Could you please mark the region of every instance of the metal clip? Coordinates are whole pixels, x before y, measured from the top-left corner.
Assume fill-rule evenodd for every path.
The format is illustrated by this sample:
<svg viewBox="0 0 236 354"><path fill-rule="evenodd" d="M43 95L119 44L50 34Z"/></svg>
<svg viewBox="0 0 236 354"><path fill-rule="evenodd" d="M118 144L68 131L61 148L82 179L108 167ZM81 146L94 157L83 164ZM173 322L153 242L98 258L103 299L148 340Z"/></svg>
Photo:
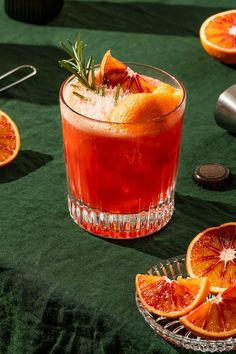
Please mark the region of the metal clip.
<svg viewBox="0 0 236 354"><path fill-rule="evenodd" d="M27 75L16 81L4 87L0 88L0 92L1 92L22 82L33 76L37 73L37 69L34 66L30 65L23 65L18 67L17 67L10 71L6 73L1 76L0 75L0 80L1 80L6 77L9 76L15 72L25 68L27 68L31 69L31 72Z"/></svg>

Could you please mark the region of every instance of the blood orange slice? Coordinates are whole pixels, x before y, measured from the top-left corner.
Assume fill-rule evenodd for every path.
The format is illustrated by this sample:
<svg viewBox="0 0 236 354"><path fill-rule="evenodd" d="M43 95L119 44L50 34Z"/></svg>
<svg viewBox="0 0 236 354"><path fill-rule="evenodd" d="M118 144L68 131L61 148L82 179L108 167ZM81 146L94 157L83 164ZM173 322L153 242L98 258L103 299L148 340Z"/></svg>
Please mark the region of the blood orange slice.
<svg viewBox="0 0 236 354"><path fill-rule="evenodd" d="M193 239L188 248L186 256L186 266L188 274L192 277L207 276L211 284L211 292L215 293L222 292L231 285L236 284L236 222L222 224L218 227L209 228L201 232Z"/></svg>
<svg viewBox="0 0 236 354"><path fill-rule="evenodd" d="M200 29L200 39L203 46L207 53L216 58L226 63L231 64L236 64L236 10L230 10L228 11L222 12L214 15L205 20Z"/></svg>
<svg viewBox="0 0 236 354"><path fill-rule="evenodd" d="M171 280L164 276L163 277L159 276L145 275L137 274L136 279L136 289L140 300L143 306L150 311L160 316L173 317L178 317L188 313L189 312L204 301L209 292L210 284L207 278L189 279L191 278L184 279L180 277L176 280Z"/></svg>
<svg viewBox="0 0 236 354"><path fill-rule="evenodd" d="M1 167L7 164L13 160L17 155L20 147L20 136L17 127L10 117L5 113L1 111L0 112L0 167Z"/></svg>
<svg viewBox="0 0 236 354"><path fill-rule="evenodd" d="M236 284L227 289L222 293L202 304L196 308L184 317L180 318L180 322L190 331L201 337L209 339L222 339L230 337L236 335Z"/></svg>
<svg viewBox="0 0 236 354"><path fill-rule="evenodd" d="M105 83L109 87L116 87L119 83L121 87L124 91L127 90L132 93L136 93L151 92L158 86L158 81L156 82L152 79L145 76L145 77L135 72L122 62L118 60L112 56L109 49L105 54L101 62L99 71L96 76L97 83Z"/></svg>

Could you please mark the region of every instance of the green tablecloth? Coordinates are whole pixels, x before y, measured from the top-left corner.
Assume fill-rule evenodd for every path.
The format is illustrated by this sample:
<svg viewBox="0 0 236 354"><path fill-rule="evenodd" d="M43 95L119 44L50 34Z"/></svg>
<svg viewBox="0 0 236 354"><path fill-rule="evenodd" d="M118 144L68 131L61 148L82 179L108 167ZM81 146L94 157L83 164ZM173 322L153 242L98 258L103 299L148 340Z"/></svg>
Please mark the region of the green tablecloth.
<svg viewBox="0 0 236 354"><path fill-rule="evenodd" d="M145 322L137 310L134 297L134 274L144 272L162 259L185 253L189 241L204 228L236 220L236 154L236 138L220 128L215 123L213 113L216 100L221 91L235 83L235 67L225 65L211 58L203 51L198 37L198 33L201 22L210 15L234 7L234 1L213 1L208 4L204 0L116 1L67 1L60 15L46 26L36 26L9 19L3 10L3 0L0 0L0 74L20 64L34 64L38 70L38 75L24 83L1 94L0 107L14 119L20 130L22 146L17 159L10 165L0 169L0 353L18 354L43 353L145 353L172 354L193 352L175 347L156 335ZM66 186L58 96L59 85L67 74L57 66L57 60L63 57L58 41L68 38L74 40L79 30L88 45L88 52L93 52L97 62L106 50L111 47L114 55L121 59L141 62L160 67L175 74L184 84L188 94L176 195L176 206L173 218L164 230L146 238L129 241L109 241L88 234L72 222L67 211ZM233 182L225 192L213 192L202 189L193 184L191 177L193 169L201 162L224 162L233 172Z"/></svg>

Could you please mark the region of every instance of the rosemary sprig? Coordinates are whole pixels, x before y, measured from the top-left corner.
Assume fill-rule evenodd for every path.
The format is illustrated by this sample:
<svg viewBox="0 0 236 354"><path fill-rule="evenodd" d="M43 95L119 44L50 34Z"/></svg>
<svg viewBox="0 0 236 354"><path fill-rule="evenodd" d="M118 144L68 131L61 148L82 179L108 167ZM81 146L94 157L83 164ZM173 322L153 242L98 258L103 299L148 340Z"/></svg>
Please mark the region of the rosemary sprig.
<svg viewBox="0 0 236 354"><path fill-rule="evenodd" d="M91 68L92 60L92 56L90 56L88 62L87 61L86 71L86 75L87 79L88 79Z"/></svg>
<svg viewBox="0 0 236 354"><path fill-rule="evenodd" d="M79 83L85 87L86 89L91 90L100 95L105 97L105 92L106 86L103 81L101 85L96 85L95 74L95 69L94 60L91 55L87 61L84 54L86 46L82 41L79 34L73 46L71 41L67 39L66 43L60 42L61 45L65 52L69 55L69 59L63 59L59 61L59 65L67 70L71 73L75 75ZM120 83L116 87L114 99L116 105L118 103L120 92ZM87 98L76 91L73 91L73 94L80 98L80 99L87 100ZM71 84L76 90L80 87L76 85Z"/></svg>
<svg viewBox="0 0 236 354"><path fill-rule="evenodd" d="M105 96L105 85L103 84L101 88L101 95L104 96Z"/></svg>
<svg viewBox="0 0 236 354"><path fill-rule="evenodd" d="M83 95L79 93L77 92L79 91L72 91L73 94L83 100L87 101L88 99ZM78 86L75 84L70 84L70 86L77 90L78 90Z"/></svg>
<svg viewBox="0 0 236 354"><path fill-rule="evenodd" d="M116 85L115 98L115 106L118 102L120 91L120 83L118 83L117 87Z"/></svg>
<svg viewBox="0 0 236 354"><path fill-rule="evenodd" d="M87 98L84 96L75 91L72 92L72 93L79 98L83 100L87 101Z"/></svg>
<svg viewBox="0 0 236 354"><path fill-rule="evenodd" d="M91 71L92 79L92 83L91 85L94 90L96 89L95 76L95 72L94 61L95 60L91 59Z"/></svg>
<svg viewBox="0 0 236 354"><path fill-rule="evenodd" d="M94 61L92 56L90 56L87 62L84 53L86 46L81 40L79 35L74 45L73 45L68 39L66 43L61 42L61 45L64 50L70 57L69 59L64 59L59 61L59 65L75 75L80 83L85 87L90 90L96 91L95 72Z"/></svg>

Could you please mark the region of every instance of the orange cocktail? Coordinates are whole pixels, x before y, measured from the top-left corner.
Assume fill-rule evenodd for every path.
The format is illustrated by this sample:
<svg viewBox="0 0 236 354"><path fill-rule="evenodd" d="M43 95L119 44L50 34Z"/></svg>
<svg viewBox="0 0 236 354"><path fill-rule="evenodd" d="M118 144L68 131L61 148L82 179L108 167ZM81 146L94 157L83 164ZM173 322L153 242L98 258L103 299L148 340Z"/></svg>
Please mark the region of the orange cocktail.
<svg viewBox="0 0 236 354"><path fill-rule="evenodd" d="M68 190L68 197L70 214L77 224L94 234L114 238L133 238L148 235L162 228L171 218L174 206L174 195L177 173L180 143L185 103L185 94L182 85L174 78L168 74L158 69L142 65L130 64L131 68L150 78L155 79L158 84L166 82L181 93L181 99L175 108L163 116L153 116L152 103L147 114L142 114L142 110L134 114L139 115L139 119L125 120L118 120L116 113L114 119L108 118L106 112L109 99L109 89L104 99L107 101L97 116L93 117L88 102L91 98L86 99L88 106L88 114L86 114L86 107L84 102L77 97L71 98L71 86L76 78L72 77L63 83L60 94L61 111ZM129 102L128 94L124 92L116 108L120 106L121 100ZM100 96L92 104L100 107Z"/></svg>
<svg viewBox="0 0 236 354"><path fill-rule="evenodd" d="M61 45L72 58L61 60L59 64L74 74L63 83L60 92L60 100L68 192L69 209L71 216L78 225L94 234L114 238L133 238L148 235L162 228L171 218L174 206L174 195L177 173L180 143L185 103L185 91L180 82L164 71L144 65L131 63L126 65L112 56L109 49L105 54L100 65L95 68L91 56L87 62L84 56L84 44L79 38L74 46L70 43Z"/></svg>

